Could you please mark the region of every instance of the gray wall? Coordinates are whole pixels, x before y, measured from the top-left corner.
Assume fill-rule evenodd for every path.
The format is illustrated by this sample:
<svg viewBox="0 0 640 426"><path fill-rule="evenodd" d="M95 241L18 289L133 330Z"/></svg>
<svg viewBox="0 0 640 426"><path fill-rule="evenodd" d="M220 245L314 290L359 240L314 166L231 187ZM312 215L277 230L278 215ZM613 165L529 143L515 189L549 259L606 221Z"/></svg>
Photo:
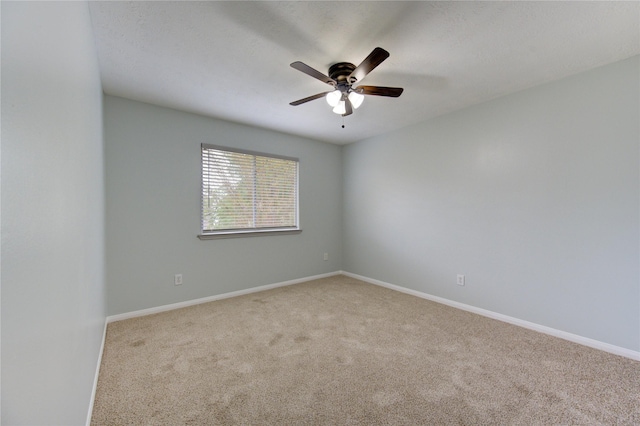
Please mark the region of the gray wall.
<svg viewBox="0 0 640 426"><path fill-rule="evenodd" d="M341 229L342 175L341 150L338 146L240 125L106 95L105 103L106 205L108 309L110 315L132 311L341 270ZM202 241L197 238L200 228L200 143L208 143L300 158L300 221L303 232L297 235L266 236ZM175 273L183 274L184 285L175 287L173 281ZM324 252L329 253L329 261L322 260Z"/></svg>
<svg viewBox="0 0 640 426"><path fill-rule="evenodd" d="M2 417L2 424L81 425L86 421L105 320L104 267L104 192L102 128L102 94L87 3L70 2L58 3L12 2L2 1L2 122L1 205L2 246L1 250L2 292L1 312L2 336Z"/></svg>
<svg viewBox="0 0 640 426"><path fill-rule="evenodd" d="M630 59L482 104L382 136L347 146L344 151L344 269L350 272L504 314L636 351L640 350L639 127L639 58ZM467 286L456 285L456 274L466 274Z"/></svg>

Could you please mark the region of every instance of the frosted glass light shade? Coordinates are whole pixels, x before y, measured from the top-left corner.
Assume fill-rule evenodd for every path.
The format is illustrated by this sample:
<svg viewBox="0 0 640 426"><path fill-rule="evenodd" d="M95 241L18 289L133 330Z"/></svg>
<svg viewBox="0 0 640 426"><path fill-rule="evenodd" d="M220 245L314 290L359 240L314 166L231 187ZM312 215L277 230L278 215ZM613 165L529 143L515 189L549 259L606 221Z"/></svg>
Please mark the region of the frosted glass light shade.
<svg viewBox="0 0 640 426"><path fill-rule="evenodd" d="M343 101L339 101L339 103L333 108L333 112L341 115L345 113L346 111L345 102Z"/></svg>
<svg viewBox="0 0 640 426"><path fill-rule="evenodd" d="M364 95L362 95L353 91L349 93L348 97L351 103L353 108L356 109L361 105L364 99Z"/></svg>
<svg viewBox="0 0 640 426"><path fill-rule="evenodd" d="M342 94L339 89L331 92L326 95L326 99L328 104L333 107L336 107L340 101L342 96Z"/></svg>

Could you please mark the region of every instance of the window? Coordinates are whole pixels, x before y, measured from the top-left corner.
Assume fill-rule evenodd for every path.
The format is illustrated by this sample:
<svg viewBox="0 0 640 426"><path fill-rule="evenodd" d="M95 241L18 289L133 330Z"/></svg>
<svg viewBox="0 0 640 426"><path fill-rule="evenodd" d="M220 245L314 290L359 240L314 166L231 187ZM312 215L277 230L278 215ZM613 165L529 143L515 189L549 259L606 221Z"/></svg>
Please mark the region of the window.
<svg viewBox="0 0 640 426"><path fill-rule="evenodd" d="M272 232L285 233L300 233L298 219L298 159L202 144L202 184L201 239L237 236L264 235Z"/></svg>

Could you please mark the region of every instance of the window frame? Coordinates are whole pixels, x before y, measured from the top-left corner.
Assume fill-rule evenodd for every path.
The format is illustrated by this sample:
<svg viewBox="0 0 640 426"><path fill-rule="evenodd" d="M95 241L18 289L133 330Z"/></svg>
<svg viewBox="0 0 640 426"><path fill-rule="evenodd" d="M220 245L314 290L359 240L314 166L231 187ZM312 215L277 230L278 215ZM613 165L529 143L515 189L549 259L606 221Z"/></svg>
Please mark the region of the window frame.
<svg viewBox="0 0 640 426"><path fill-rule="evenodd" d="M299 192L300 184L300 162L299 158L236 148L223 146L212 144L202 143L200 151L200 232L197 237L202 240L229 238L250 237L257 236L298 234L302 232L300 225L300 196ZM214 230L204 230L204 188L205 184L204 175L204 151L208 149L250 155L256 157L263 157L292 161L296 162L295 212L295 226L283 227L241 228Z"/></svg>

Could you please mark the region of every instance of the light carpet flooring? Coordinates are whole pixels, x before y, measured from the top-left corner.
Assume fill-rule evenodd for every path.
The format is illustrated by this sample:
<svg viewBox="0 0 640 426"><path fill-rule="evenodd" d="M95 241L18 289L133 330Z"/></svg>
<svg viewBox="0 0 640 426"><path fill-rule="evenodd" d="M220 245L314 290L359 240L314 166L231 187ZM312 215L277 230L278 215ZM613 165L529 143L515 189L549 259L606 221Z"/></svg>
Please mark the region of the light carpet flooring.
<svg viewBox="0 0 640 426"><path fill-rule="evenodd" d="M109 324L101 366L92 420L92 425L300 425L419 425L462 424L539 425L576 424L640 425L640 362L624 358L343 276L327 278Z"/></svg>

